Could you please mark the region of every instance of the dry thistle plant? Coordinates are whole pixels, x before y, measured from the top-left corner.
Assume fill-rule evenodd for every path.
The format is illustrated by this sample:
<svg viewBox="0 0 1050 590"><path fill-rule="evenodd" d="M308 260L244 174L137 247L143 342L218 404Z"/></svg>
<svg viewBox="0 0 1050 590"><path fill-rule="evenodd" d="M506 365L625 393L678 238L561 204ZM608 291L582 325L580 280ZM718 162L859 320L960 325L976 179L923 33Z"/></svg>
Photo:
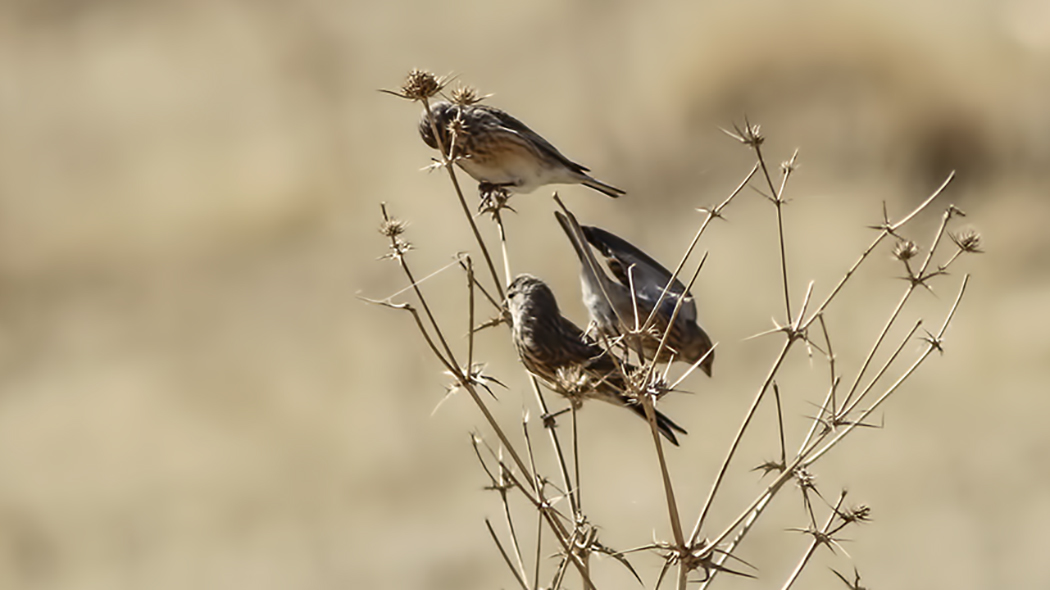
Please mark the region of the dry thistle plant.
<svg viewBox="0 0 1050 590"><path fill-rule="evenodd" d="M700 210L705 216L667 282L659 287L657 301L644 307L631 284L632 307L620 321L620 338L590 338L563 325L560 332L602 352L544 371L534 368L529 377L539 425L525 417L519 425L498 423L488 405L493 385L502 385L474 355L479 299L496 317L480 327L513 323L504 288L524 283L512 278L502 211L507 208L514 187L481 184L482 207L498 231L503 277L497 272L491 248L482 238L454 167L473 155L455 144L465 131L460 121L452 120L444 130L438 129L430 104L449 81L418 70L410 73L400 92L387 92L421 104L440 156L433 167L445 169L486 267L479 278L470 254L459 255L448 268L461 268L470 329L464 347L454 347L409 262L411 247L405 237L407 224L391 215L383 204L380 232L390 242L386 258L398 263L409 285L395 296L369 302L408 312L426 344L451 379L450 391L465 391L481 413L490 434L472 433L473 451L501 505L505 530L501 533L486 519L492 541L518 586L524 590L564 588L571 582L592 590L591 555L607 555L623 565L624 574L646 586L709 587L724 573L756 578L762 564L751 565L738 556L739 549L777 495L786 488L798 490L804 505L804 523L790 531L808 536L809 543L780 587L791 588L818 549L838 549L842 531L871 519L870 507L847 504L845 490L830 495L820 489L815 472L818 462L872 416L935 351L943 353L944 335L963 298L969 276L963 275L954 298L932 331L917 320L899 341L890 342L891 331L916 291L944 278L962 254L981 252L980 236L971 230L949 230L962 211L947 205L932 238L922 246L904 236L907 224L931 207L952 181L952 174L914 210L895 220L884 207L872 241L821 299L812 280L799 300L789 290L789 257L785 240L784 196L797 162L797 151L782 165L777 176L767 164L760 127L747 122L726 133L754 152L755 165L715 208ZM772 330L759 335L777 338L782 342L727 448L706 497L681 503L696 510L692 519L682 510L665 457L666 419L656 409L658 401L702 365L714 351L711 347L673 381L663 363L676 320L688 307L688 294L707 256L696 262L695 249L712 221L719 218L749 184L771 203L777 224L783 315ZM648 420L664 495L652 501L665 504L672 537L618 552L598 541L598 528L583 509L576 410L582 401L595 396L630 408ZM844 287L885 241L903 268L904 287L858 368L844 367L836 360L825 312L843 298ZM770 452L775 457L755 468L773 479L734 517L725 522L712 522L712 511L743 439L755 430L753 420L762 402L776 404L779 447ZM801 441L787 441L777 379L792 349L800 344L817 353L828 365L828 384L816 415L809 418ZM568 399L572 423L568 441L554 426L557 415L535 373L543 377L548 389ZM538 527L530 547L525 547L518 523L525 517L511 507L513 496L523 498ZM645 553L663 562L655 578L643 581L627 556ZM538 427L545 431L556 474L537 470ZM456 105L475 105L487 98L462 85L450 98ZM852 573L832 572L847 587L861 588L861 577L855 565ZM576 219L554 195L564 219ZM394 302L393 297L411 291L412 301ZM630 282L639 279L630 269L622 269ZM918 338L921 350L905 352ZM558 559L546 560L552 543ZM594 357L606 368L597 375ZM670 307L670 317L657 317ZM651 338L648 349L638 343ZM690 277L683 287L678 277ZM617 523L602 523L603 530Z"/></svg>

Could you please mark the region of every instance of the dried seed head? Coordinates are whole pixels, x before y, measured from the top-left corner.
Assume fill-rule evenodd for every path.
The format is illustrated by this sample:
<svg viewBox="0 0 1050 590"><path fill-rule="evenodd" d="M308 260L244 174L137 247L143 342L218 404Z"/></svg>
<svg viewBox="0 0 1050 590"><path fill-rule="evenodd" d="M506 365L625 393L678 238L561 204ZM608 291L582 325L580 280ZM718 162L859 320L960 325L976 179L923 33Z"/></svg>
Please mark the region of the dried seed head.
<svg viewBox="0 0 1050 590"><path fill-rule="evenodd" d="M412 248L411 244L401 238L400 234L404 233L407 223L392 216L387 210L386 203L381 203L380 205L383 217L383 221L380 225L379 232L390 239L390 252L379 259L400 259Z"/></svg>
<svg viewBox="0 0 1050 590"><path fill-rule="evenodd" d="M389 238L395 238L404 233L408 226L408 222L403 220L391 217L391 218L386 219L380 224L379 231L381 234Z"/></svg>
<svg viewBox="0 0 1050 590"><path fill-rule="evenodd" d="M761 132L761 128L759 124L751 124L745 117L744 125L740 127L734 125L737 139L746 145L753 148L763 145L765 139Z"/></svg>
<svg viewBox="0 0 1050 590"><path fill-rule="evenodd" d="M387 254L379 257L380 260L401 260L407 253L413 249L412 244L398 237L393 237L391 240L389 251Z"/></svg>
<svg viewBox="0 0 1050 590"><path fill-rule="evenodd" d="M915 257L918 253L918 248L915 243L910 240L900 239L894 247L893 256L899 260L906 262Z"/></svg>
<svg viewBox="0 0 1050 590"><path fill-rule="evenodd" d="M723 128L722 131L732 138L737 140L752 148L756 148L762 144L765 138L761 135L760 125L756 124L752 125L745 116L743 127L734 123L732 132Z"/></svg>
<svg viewBox="0 0 1050 590"><path fill-rule="evenodd" d="M516 213L515 209L508 204L512 195L505 187L481 184L478 188L480 197L480 202L478 207L478 211L483 214L489 214L495 221L500 218L502 210L505 209Z"/></svg>
<svg viewBox="0 0 1050 590"><path fill-rule="evenodd" d="M444 86L447 83L444 77L439 78L432 73L424 70L417 69L413 69L408 75L401 89L401 95L412 100L421 100L430 98L437 94Z"/></svg>
<svg viewBox="0 0 1050 590"><path fill-rule="evenodd" d="M463 138L470 135L470 129L463 117L461 112L457 112L456 116L449 120L446 126L447 130L451 138Z"/></svg>
<svg viewBox="0 0 1050 590"><path fill-rule="evenodd" d="M591 376L579 365L571 365L573 366L561 367L556 370L556 381L555 385L558 391L567 398L574 407L579 408L583 401L589 393L593 391L595 385Z"/></svg>
<svg viewBox="0 0 1050 590"><path fill-rule="evenodd" d="M471 134L471 129L463 117L462 112L457 106L454 117L448 120L443 131L442 139L445 145L445 149L449 150L449 155L450 159L454 160L465 157L469 157L465 146L469 144L469 138Z"/></svg>
<svg viewBox="0 0 1050 590"><path fill-rule="evenodd" d="M461 106L469 106L481 102L492 95L479 95L476 89L470 86L460 85L452 92L451 97L452 102Z"/></svg>
<svg viewBox="0 0 1050 590"><path fill-rule="evenodd" d="M491 384L495 384L500 386L506 388L504 384L496 378L485 373L487 365L480 363L474 363L468 370L464 368L457 373L450 371L443 372L453 380L446 385L446 389L450 395L459 391L464 385L464 381L474 386L482 388L495 398L495 394L491 388Z"/></svg>
<svg viewBox="0 0 1050 590"><path fill-rule="evenodd" d="M648 395L654 399L658 399L670 392L670 384L659 373L654 371L646 381L647 370L643 367L639 368L629 373L627 383L628 394L632 394L636 397L639 395Z"/></svg>
<svg viewBox="0 0 1050 590"><path fill-rule="evenodd" d="M871 508L867 505L863 504L843 510L840 515L843 520L847 522L856 522L863 523L871 521Z"/></svg>
<svg viewBox="0 0 1050 590"><path fill-rule="evenodd" d="M968 229L956 234L949 233L949 236L959 249L968 253L984 253L980 248L981 242L981 237L979 233L972 229Z"/></svg>
<svg viewBox="0 0 1050 590"><path fill-rule="evenodd" d="M799 467L794 470L793 474L796 482L799 487L804 490L809 489L816 490L816 476L804 467Z"/></svg>

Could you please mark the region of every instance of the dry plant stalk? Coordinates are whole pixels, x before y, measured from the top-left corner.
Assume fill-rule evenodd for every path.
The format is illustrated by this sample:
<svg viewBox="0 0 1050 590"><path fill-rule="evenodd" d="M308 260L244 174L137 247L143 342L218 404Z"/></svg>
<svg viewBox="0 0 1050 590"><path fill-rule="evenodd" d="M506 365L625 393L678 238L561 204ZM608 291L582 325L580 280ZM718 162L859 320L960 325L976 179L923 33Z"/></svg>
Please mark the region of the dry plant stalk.
<svg viewBox="0 0 1050 590"><path fill-rule="evenodd" d="M824 500L813 471L815 464L858 427L872 425L864 421L907 381L934 351L943 352L944 335L962 300L969 277L964 275L952 304L935 332L924 331L922 350L909 361L903 351L923 326L920 319L892 349L887 341L906 304L919 288L930 289L930 281L944 277L962 253L980 253L980 236L973 231L949 232L952 220L965 214L948 205L923 257L920 247L900 233L910 221L931 206L950 184L953 174L914 210L894 222L884 208L881 221L871 227L878 234L819 303L814 297L815 284L810 281L797 309L792 306L784 208L788 181L797 166L798 150L781 166L779 179L773 177L762 150L764 139L759 126L748 123L725 132L755 152L755 165L715 208L698 210L706 214L652 311L643 321L636 302L631 334L650 334L657 311L674 282L694 258L697 244L713 220L718 219L747 186L759 176L763 189L755 189L774 205L785 318L760 336L781 337L781 346L760 383L704 499L689 499L700 506L691 530L686 530L659 434L655 406L659 398L675 388L697 368L699 361L672 383L655 367L659 352L632 373L625 364L618 364L629 396L642 405L649 424L662 481L672 540L655 541L621 552L599 542L598 530L584 511L574 404L570 443L562 441L545 394L535 376L528 375L558 473L554 478L538 471L532 421L527 413L521 420L520 438L512 439L510 426L499 424L486 404L493 384L503 385L475 360L476 303L481 298L491 306L497 317L481 327L508 323L503 290L512 277L502 210L509 209L510 194L501 190L485 193L482 210L497 227L504 274L502 281L467 203L454 166L459 158L456 145L444 145L431 116L432 131L439 144L440 159L433 166L445 169L488 271L485 281L478 279L470 255L458 255L454 263L432 274L456 266L464 270L469 323L464 364L460 361L407 260L411 247L404 237L408 225L382 208L381 232L390 242L387 258L397 262L410 286L386 299L367 301L409 313L428 347L453 381L448 391L466 391L499 442L494 448L482 434L471 434L474 452L501 504L505 529L502 538L490 521L484 522L499 554L521 590L564 588L571 567L584 588L595 588L590 572L592 554L611 556L639 583L643 581L626 555L646 552L664 561L652 587L659 588L673 569L674 587L684 590L691 581L706 589L723 573L752 577L759 571L736 555L743 540L751 532L774 497L792 480L802 497L806 523L792 531L810 536L812 540L781 587L790 589L820 547L836 548L841 530L871 520L868 506L846 507L844 490L833 504ZM834 355L825 312L843 296L844 287L885 240L895 240L893 256L902 263L906 285L845 391L840 390L843 369ZM753 417L771 390L775 398L779 443L778 456L755 469L776 476L735 518L714 528L716 535L704 538L701 532L713 530L708 518L743 439L753 430ZM819 352L828 361L829 387L797 450L789 454L777 377L794 346L800 343ZM418 103L430 114L430 100L443 90L450 79L414 69L399 91L383 91ZM510 497L518 494L535 513L534 547L523 547ZM460 104L474 104L488 97L461 85L450 98ZM553 567L544 568L544 541L553 538L559 558ZM945 234L956 248L942 263L933 262L946 244ZM859 587L860 575L854 565L854 581L833 570L846 586ZM876 358L890 350L889 355L862 386ZM414 297L415 303L392 301L408 290ZM702 259L691 274L686 291L693 285L703 264ZM885 381L892 368L905 367L895 380ZM673 319L661 336L660 351L666 345ZM685 298L679 298L673 313L676 317ZM448 136L455 144L456 130L451 125ZM559 208L570 213L555 195ZM568 506L556 507L563 498Z"/></svg>

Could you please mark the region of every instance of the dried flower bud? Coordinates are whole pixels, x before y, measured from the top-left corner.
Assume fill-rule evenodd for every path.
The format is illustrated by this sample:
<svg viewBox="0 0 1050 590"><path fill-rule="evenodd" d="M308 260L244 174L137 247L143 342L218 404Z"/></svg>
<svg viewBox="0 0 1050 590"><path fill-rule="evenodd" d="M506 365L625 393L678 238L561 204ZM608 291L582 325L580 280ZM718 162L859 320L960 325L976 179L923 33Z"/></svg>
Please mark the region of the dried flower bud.
<svg viewBox="0 0 1050 590"><path fill-rule="evenodd" d="M732 138L737 140L752 148L756 148L762 144L765 138L761 134L760 125L752 125L745 116L744 125L740 126L734 123L733 132L722 128L722 131Z"/></svg>
<svg viewBox="0 0 1050 590"><path fill-rule="evenodd" d="M463 138L469 136L471 131L465 120L463 118L461 112L457 112L456 116L450 119L447 124L446 128L450 136L454 138Z"/></svg>
<svg viewBox="0 0 1050 590"><path fill-rule="evenodd" d="M406 221L395 218L390 218L384 220L380 225L379 232L383 235L389 238L394 238L404 233L409 223Z"/></svg>
<svg viewBox="0 0 1050 590"><path fill-rule="evenodd" d="M483 186L479 185L480 202L478 207L479 213L488 214L495 220L500 219L501 211L505 209L516 213L515 209L508 204L513 195L504 187L491 185Z"/></svg>
<svg viewBox="0 0 1050 590"><path fill-rule="evenodd" d="M581 366L577 365L556 368L556 386L559 392L567 398L573 406L579 408L588 393L592 391L595 386L593 379Z"/></svg>
<svg viewBox="0 0 1050 590"><path fill-rule="evenodd" d="M627 376L627 387L624 393L633 397L637 397L641 395L646 395L655 399L659 399L671 391L670 385L664 377L656 370L646 379L648 371L645 368L641 367L636 370L631 372Z"/></svg>
<svg viewBox="0 0 1050 590"><path fill-rule="evenodd" d="M898 259L905 262L915 257L918 253L918 249L915 243L909 240L902 239L897 242L893 252L893 256Z"/></svg>
<svg viewBox="0 0 1050 590"><path fill-rule="evenodd" d="M847 522L857 522L862 523L871 521L871 508L867 505L863 504L843 510L840 515L843 520Z"/></svg>
<svg viewBox="0 0 1050 590"><path fill-rule="evenodd" d="M401 89L401 95L412 100L420 100L429 98L437 94L444 86L447 82L442 78L436 77L433 73L423 70L413 69L408 75Z"/></svg>
<svg viewBox="0 0 1050 590"><path fill-rule="evenodd" d="M793 472L794 477L797 484L802 490L811 489L816 489L816 476L805 468L803 467L797 467Z"/></svg>
<svg viewBox="0 0 1050 590"><path fill-rule="evenodd" d="M980 249L981 237L979 233L972 229L968 229L956 234L949 233L950 237L960 250L969 253L980 253L984 252Z"/></svg>
<svg viewBox="0 0 1050 590"><path fill-rule="evenodd" d="M765 139L761 132L761 128L759 124L751 124L746 119L743 128L735 127L738 137L741 142L750 147L757 147L763 144Z"/></svg>
<svg viewBox="0 0 1050 590"><path fill-rule="evenodd" d="M461 106L469 106L481 102L492 95L479 95L474 87L464 85L460 85L456 89L452 91L451 98L452 102Z"/></svg>

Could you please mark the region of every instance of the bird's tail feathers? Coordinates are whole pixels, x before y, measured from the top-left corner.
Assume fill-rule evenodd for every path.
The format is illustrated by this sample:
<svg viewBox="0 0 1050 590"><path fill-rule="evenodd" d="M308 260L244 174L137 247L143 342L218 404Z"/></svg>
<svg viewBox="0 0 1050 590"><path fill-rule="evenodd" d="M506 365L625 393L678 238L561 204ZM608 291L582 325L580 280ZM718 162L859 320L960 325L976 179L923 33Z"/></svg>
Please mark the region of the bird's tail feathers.
<svg viewBox="0 0 1050 590"><path fill-rule="evenodd" d="M675 433L687 434L687 431L677 424L664 414L656 409L655 416L658 430L672 445L680 446ZM632 404L630 407L634 412L647 421L644 407L640 404Z"/></svg>
<svg viewBox="0 0 1050 590"><path fill-rule="evenodd" d="M612 198L617 198L627 193L623 190L597 180L592 177L588 177L582 181L583 185L600 192Z"/></svg>

